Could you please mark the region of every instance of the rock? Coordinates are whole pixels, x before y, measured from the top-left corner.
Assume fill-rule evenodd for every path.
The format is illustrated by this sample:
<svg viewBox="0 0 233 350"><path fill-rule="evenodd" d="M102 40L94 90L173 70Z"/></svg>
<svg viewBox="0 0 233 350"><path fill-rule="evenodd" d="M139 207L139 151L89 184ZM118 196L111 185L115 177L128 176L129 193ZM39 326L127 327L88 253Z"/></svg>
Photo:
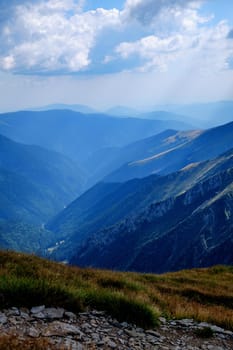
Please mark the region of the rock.
<svg viewBox="0 0 233 350"><path fill-rule="evenodd" d="M43 331L42 335L45 337L58 336L79 335L77 336L81 337L84 335L77 326L72 325L64 323L65 322L55 321L48 325L48 327Z"/></svg>
<svg viewBox="0 0 233 350"><path fill-rule="evenodd" d="M33 314L37 314L43 312L45 308L45 305L40 305L42 306L36 306L31 308L30 312Z"/></svg>
<svg viewBox="0 0 233 350"><path fill-rule="evenodd" d="M77 316L72 312L65 311L64 313L64 317L68 319L73 320L77 318Z"/></svg>
<svg viewBox="0 0 233 350"><path fill-rule="evenodd" d="M117 348L117 347L116 343L110 340L108 342L108 346L113 349Z"/></svg>
<svg viewBox="0 0 233 350"><path fill-rule="evenodd" d="M0 313L0 334L14 334L22 339L46 337L52 348L56 349L75 350L98 349L141 350L221 350L233 350L233 338L232 333L214 325L203 323L198 324L192 320L186 319L178 320L174 320L170 322L162 320L162 325L157 329L153 329L145 330L134 325L126 322L121 323L102 312L94 311L87 312L76 315L69 311L66 311L61 308L46 308L42 306L33 307L30 312L26 309L20 309L20 315L15 307ZM206 327L212 328L216 332L214 337L205 340L195 335L195 329Z"/></svg>
<svg viewBox="0 0 233 350"><path fill-rule="evenodd" d="M26 335L28 335L30 337L34 338L38 338L40 336L41 332L37 329L35 327L31 327L26 331Z"/></svg>
<svg viewBox="0 0 233 350"><path fill-rule="evenodd" d="M7 323L7 319L8 320L5 314L1 312L0 313L0 324L4 324Z"/></svg>
<svg viewBox="0 0 233 350"><path fill-rule="evenodd" d="M43 312L45 316L45 318L52 319L59 319L63 318L63 317L65 310L62 308L46 308Z"/></svg>
<svg viewBox="0 0 233 350"><path fill-rule="evenodd" d="M159 320L161 324L166 324L166 319L163 317L159 317Z"/></svg>
<svg viewBox="0 0 233 350"><path fill-rule="evenodd" d="M151 335L155 337L158 337L159 339L160 335L158 332L151 330L147 330L146 333L147 334Z"/></svg>
<svg viewBox="0 0 233 350"><path fill-rule="evenodd" d="M12 308L8 310L7 315L8 316L20 316L20 312L18 308L14 307L12 307Z"/></svg>
<svg viewBox="0 0 233 350"><path fill-rule="evenodd" d="M46 317L44 313L43 312L39 312L31 315L33 316L31 317L38 319L45 319Z"/></svg>
<svg viewBox="0 0 233 350"><path fill-rule="evenodd" d="M190 327L194 325L194 320L192 319L182 319L177 321L176 322L176 323L182 326L186 327Z"/></svg>

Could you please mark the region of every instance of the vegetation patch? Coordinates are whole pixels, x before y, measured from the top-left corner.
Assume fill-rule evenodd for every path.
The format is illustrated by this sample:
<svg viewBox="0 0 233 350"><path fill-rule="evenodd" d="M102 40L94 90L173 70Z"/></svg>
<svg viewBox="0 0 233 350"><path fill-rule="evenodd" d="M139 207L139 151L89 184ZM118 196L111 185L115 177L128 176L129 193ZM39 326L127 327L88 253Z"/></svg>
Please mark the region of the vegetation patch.
<svg viewBox="0 0 233 350"><path fill-rule="evenodd" d="M93 309L104 311L120 321L127 321L146 328L155 327L158 323L158 317L165 314L167 318L192 318L198 321L213 323L228 329L233 329L233 312L232 308L233 288L232 282L233 278L233 269L229 267L218 267L207 269L195 269L159 275L116 272L85 268L71 267L39 258L35 256L8 252L0 252L0 309L13 306L24 307L29 307L43 304L47 306L59 306L75 312Z"/></svg>

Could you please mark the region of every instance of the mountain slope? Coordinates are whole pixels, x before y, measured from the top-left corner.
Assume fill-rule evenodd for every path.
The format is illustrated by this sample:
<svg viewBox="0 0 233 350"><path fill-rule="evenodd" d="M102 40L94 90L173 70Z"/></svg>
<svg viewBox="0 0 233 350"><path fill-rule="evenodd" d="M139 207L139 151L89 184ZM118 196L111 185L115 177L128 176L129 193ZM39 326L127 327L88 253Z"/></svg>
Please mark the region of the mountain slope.
<svg viewBox="0 0 233 350"><path fill-rule="evenodd" d="M91 169L92 175L90 181L92 182L100 180L106 175L118 169L121 165L141 159L150 157L157 154L167 151L179 146L183 145L199 136L203 132L199 130L187 131L178 131L169 129L145 139L140 140L120 148L107 148L99 150L92 155L87 161L87 163L91 164ZM135 172L133 177L137 177L137 168L133 167ZM132 178L125 176L122 180L126 180ZM117 178L117 182L122 179Z"/></svg>
<svg viewBox="0 0 233 350"><path fill-rule="evenodd" d="M106 177L105 180L111 182L123 181L134 177L141 178L149 175L153 173L162 174L166 174L171 173L193 163L215 158L221 153L225 152L233 147L233 122L201 132L198 136L184 143L179 144L173 148L160 153L156 153L152 156L125 164L117 170Z"/></svg>
<svg viewBox="0 0 233 350"><path fill-rule="evenodd" d="M57 237L65 240L64 244L56 250L56 258L61 259L74 254L80 244L95 233L102 230L110 228L108 232L115 229L114 225L120 223L128 218L131 222L142 211L154 203L165 201L182 194L187 191L200 182L204 181L221 172L226 171L233 166L233 152L232 150L211 161L199 163L175 173L160 177L156 175L141 179L136 179L123 183L100 183L95 186L76 200L52 220L48 226L49 229L55 232Z"/></svg>
<svg viewBox="0 0 233 350"><path fill-rule="evenodd" d="M80 193L83 181L81 172L77 166L71 161L65 157L57 153L39 147L20 144L0 135L0 187L1 191L0 212L0 217L9 220L24 220L31 222L43 223L47 221L49 217L59 211Z"/></svg>
<svg viewBox="0 0 233 350"><path fill-rule="evenodd" d="M162 272L192 267L207 266L211 265L212 261L210 257L214 250L218 250L223 245L232 244L233 234L233 189L232 185L233 179L233 168L231 167L226 170L219 172L203 181L198 183L183 193L160 202L155 202L148 206L137 215L129 217L110 228L106 228L94 235L79 248L71 261L73 264L97 266L106 268L147 272ZM222 253L214 257L218 264L226 262L233 264L232 251L227 257Z"/></svg>
<svg viewBox="0 0 233 350"><path fill-rule="evenodd" d="M147 137L169 128L186 129L188 125L174 121L166 121L144 120L132 118L115 118L99 114L91 114L87 115L72 111L66 110L49 110L51 111L31 112L23 112L0 114L0 133L13 139L18 142L29 144L34 144L51 149L68 156L73 159L83 162L94 152L99 149L106 147L119 147L135 141L139 139Z"/></svg>

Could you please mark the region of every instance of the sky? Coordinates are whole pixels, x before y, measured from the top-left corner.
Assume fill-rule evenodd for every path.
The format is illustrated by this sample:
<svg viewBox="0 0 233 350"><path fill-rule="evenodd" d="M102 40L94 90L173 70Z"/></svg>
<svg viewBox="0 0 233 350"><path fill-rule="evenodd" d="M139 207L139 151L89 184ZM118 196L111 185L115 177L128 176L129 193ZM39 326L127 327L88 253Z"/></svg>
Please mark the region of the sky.
<svg viewBox="0 0 233 350"><path fill-rule="evenodd" d="M0 0L0 112L29 108L59 103L72 104L83 104L102 110L119 105L142 109L164 104L184 104L226 100L233 100L233 1L225 0L101 0Z"/></svg>

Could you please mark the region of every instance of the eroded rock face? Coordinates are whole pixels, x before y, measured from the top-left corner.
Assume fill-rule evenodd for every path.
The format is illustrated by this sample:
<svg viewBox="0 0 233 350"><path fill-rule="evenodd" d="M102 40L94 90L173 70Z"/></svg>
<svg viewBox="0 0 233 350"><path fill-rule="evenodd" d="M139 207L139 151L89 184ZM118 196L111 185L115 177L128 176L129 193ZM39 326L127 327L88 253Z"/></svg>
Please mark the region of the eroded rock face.
<svg viewBox="0 0 233 350"><path fill-rule="evenodd" d="M208 350L212 349L216 350L229 349L233 350L233 332L225 330L217 326L206 323L198 323L191 319L175 320L167 322L165 318L160 319L161 326L156 329L145 330L134 325L124 322L121 323L100 311L93 311L76 314L61 308L47 308L44 306L35 306L31 310L23 309L13 308L0 312L0 336L9 335L13 334L23 339L38 339L39 338L48 339L55 349L79 350L90 349L117 349L128 350L133 349L144 350L188 349L193 350L197 349ZM214 336L204 340L196 335L197 330L206 328L210 329Z"/></svg>

